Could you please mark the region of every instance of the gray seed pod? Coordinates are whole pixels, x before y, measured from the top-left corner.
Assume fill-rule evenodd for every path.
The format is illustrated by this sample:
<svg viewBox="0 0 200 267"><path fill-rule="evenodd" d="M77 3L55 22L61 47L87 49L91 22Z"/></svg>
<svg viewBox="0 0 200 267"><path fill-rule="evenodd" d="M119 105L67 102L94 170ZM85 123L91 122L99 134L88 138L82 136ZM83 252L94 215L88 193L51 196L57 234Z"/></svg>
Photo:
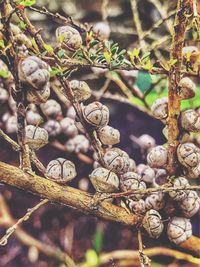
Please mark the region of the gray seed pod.
<svg viewBox="0 0 200 267"><path fill-rule="evenodd" d="M17 117L15 116L9 116L6 122L5 126L6 132L12 134L17 132Z"/></svg>
<svg viewBox="0 0 200 267"><path fill-rule="evenodd" d="M129 158L129 162L130 164L128 170L130 172L136 172L137 168L136 163L132 158Z"/></svg>
<svg viewBox="0 0 200 267"><path fill-rule="evenodd" d="M44 146L48 143L48 133L44 128L38 127L31 125L27 125L25 128L25 136L26 142L30 147L31 148L36 150L39 149Z"/></svg>
<svg viewBox="0 0 200 267"><path fill-rule="evenodd" d="M164 228L164 226L162 222L160 214L155 210L151 209L152 210L147 211L143 219L142 223L143 227L152 239L153 238L158 238L161 234Z"/></svg>
<svg viewBox="0 0 200 267"><path fill-rule="evenodd" d="M105 40L109 38L111 32L110 25L109 27L108 23L104 22L96 22L98 23L94 24L93 29L93 31L97 34L99 39L101 40Z"/></svg>
<svg viewBox="0 0 200 267"><path fill-rule="evenodd" d="M98 137L102 144L107 145L114 145L120 142L120 132L116 129L115 129L112 127L107 125L102 128L98 130L97 129L97 133Z"/></svg>
<svg viewBox="0 0 200 267"><path fill-rule="evenodd" d="M145 134L141 135L138 139L138 140L140 144L143 149L147 150L155 146L156 144L155 139L151 136L147 134Z"/></svg>
<svg viewBox="0 0 200 267"><path fill-rule="evenodd" d="M90 98L91 96L91 90L87 83L84 81L73 80L69 82L69 85L72 90L77 101L82 102L83 102Z"/></svg>
<svg viewBox="0 0 200 267"><path fill-rule="evenodd" d="M199 132L200 130L200 115L195 111L191 109L184 111L181 114L181 124L182 128L188 131L195 132Z"/></svg>
<svg viewBox="0 0 200 267"><path fill-rule="evenodd" d="M144 164L139 164L137 167L137 171L139 175L140 175L142 180L147 183L152 183L154 178L155 178L155 171L151 168L148 166Z"/></svg>
<svg viewBox="0 0 200 267"><path fill-rule="evenodd" d="M65 143L65 147L67 152L71 153L75 151L75 143L73 138L71 139L70 139Z"/></svg>
<svg viewBox="0 0 200 267"><path fill-rule="evenodd" d="M83 108L83 116L86 122L91 126L97 129L99 129L107 125L109 120L109 111L107 107L99 102L93 102L88 105L84 107Z"/></svg>
<svg viewBox="0 0 200 267"><path fill-rule="evenodd" d="M30 56L25 59L19 62L18 69L20 81L28 85L30 85L36 90L43 90L44 86L46 86L49 81L50 76L49 69L50 69L48 65L43 61L39 58L35 56Z"/></svg>
<svg viewBox="0 0 200 267"><path fill-rule="evenodd" d="M151 149L147 156L147 161L150 167L155 168L163 167L167 162L167 149L163 146L156 146L156 147Z"/></svg>
<svg viewBox="0 0 200 267"><path fill-rule="evenodd" d="M169 196L175 200L177 201L181 201L185 199L187 196L187 191L183 190L179 190L177 191L173 191L169 192ZM181 186L188 186L189 184L188 180L186 178L182 177L180 177L176 178L173 182L173 185L175 188Z"/></svg>
<svg viewBox="0 0 200 267"><path fill-rule="evenodd" d="M184 217L189 218L193 217L199 210L200 208L200 199L197 193L196 192L191 190L187 192L187 197L180 202L179 205L182 211Z"/></svg>
<svg viewBox="0 0 200 267"><path fill-rule="evenodd" d="M179 95L181 98L182 99L189 99L194 97L195 96L196 86L194 82L189 78L187 77L185 77L181 79L179 83L180 91Z"/></svg>
<svg viewBox="0 0 200 267"><path fill-rule="evenodd" d="M168 98L166 97L162 97L164 98L157 99L154 103L151 108L152 113L155 118L162 120L167 118L168 114Z"/></svg>
<svg viewBox="0 0 200 267"><path fill-rule="evenodd" d="M58 42L63 39L62 43L61 44L62 47L67 50L74 51L80 48L82 44L82 39L80 33L74 28L70 26L60 26L62 27L58 27L56 31L56 35Z"/></svg>
<svg viewBox="0 0 200 267"><path fill-rule="evenodd" d="M9 94L8 94L7 90L3 89L5 88L0 87L0 103L2 104L6 102L9 98Z"/></svg>
<svg viewBox="0 0 200 267"><path fill-rule="evenodd" d="M164 169L154 169L155 173L155 178L154 178L152 183L153 187L157 187L162 185L166 183L167 181L168 174L166 170Z"/></svg>
<svg viewBox="0 0 200 267"><path fill-rule="evenodd" d="M81 135L76 135L73 139L73 141L75 145L75 152L78 153L80 152L87 153L90 147L90 144L88 140L84 135L80 134Z"/></svg>
<svg viewBox="0 0 200 267"><path fill-rule="evenodd" d="M146 184L142 181L141 180L141 175L140 177L137 173L131 172L127 172L121 176L120 184L121 190L125 192L125 191L134 190L142 189L146 189ZM134 194L134 195L130 197L134 200L138 200L142 198L144 196L141 194Z"/></svg>
<svg viewBox="0 0 200 267"><path fill-rule="evenodd" d="M76 114L76 112L73 106L70 106L67 111L66 116L74 120L75 120Z"/></svg>
<svg viewBox="0 0 200 267"><path fill-rule="evenodd" d="M61 132L61 127L59 123L60 122L58 122L54 120L48 120L44 125L44 127L47 131L49 135L50 136L54 137L60 134Z"/></svg>
<svg viewBox="0 0 200 267"><path fill-rule="evenodd" d="M26 119L28 124L35 125L41 124L39 123L42 122L43 119L42 118L39 113L36 113L38 112L32 110L28 110L26 114Z"/></svg>
<svg viewBox="0 0 200 267"><path fill-rule="evenodd" d="M105 154L103 159L105 164L105 167L117 173L123 173L127 172L130 165L129 158L128 154L124 151L118 148L114 148L107 150Z"/></svg>
<svg viewBox="0 0 200 267"><path fill-rule="evenodd" d="M62 113L61 106L57 101L53 99L50 99L46 101L46 103L40 105L41 108L45 116L53 118L57 118L56 117L61 115Z"/></svg>
<svg viewBox="0 0 200 267"><path fill-rule="evenodd" d="M160 192L155 192L151 194L146 197L145 201L146 209L148 210L152 209L157 210L159 210L163 208L165 204L164 197L164 193Z"/></svg>
<svg viewBox="0 0 200 267"><path fill-rule="evenodd" d="M187 174L188 178L195 179L199 178L200 176L200 164L197 165L197 166L187 169Z"/></svg>
<svg viewBox="0 0 200 267"><path fill-rule="evenodd" d="M118 176L114 173L113 172L101 167L100 167L92 171L89 177L94 187L97 192L108 193L117 192L119 188L119 180Z"/></svg>
<svg viewBox="0 0 200 267"><path fill-rule="evenodd" d="M184 144L180 144L177 149L177 153L178 159L181 164L187 168L194 167L196 167L200 162L200 150L197 146L192 143L182 143Z"/></svg>
<svg viewBox="0 0 200 267"><path fill-rule="evenodd" d="M31 103L38 104L45 103L49 97L50 95L50 90L49 83L47 83L47 84L44 88L43 90L39 91L28 89L27 92L27 96L26 94L27 101Z"/></svg>
<svg viewBox="0 0 200 267"><path fill-rule="evenodd" d="M45 176L49 179L61 184L65 184L69 181L76 177L77 173L76 174L75 164L70 161L63 158L58 158L58 159L50 161L46 169Z"/></svg>
<svg viewBox="0 0 200 267"><path fill-rule="evenodd" d="M168 224L167 231L167 233L169 240L177 245L178 245L187 240L192 234L192 226L190 220L185 218L179 217L173 217Z"/></svg>
<svg viewBox="0 0 200 267"><path fill-rule="evenodd" d="M142 199L138 200L140 201L135 201L131 199L127 199L126 203L129 209L136 214L142 214L146 212L145 201Z"/></svg>
<svg viewBox="0 0 200 267"><path fill-rule="evenodd" d="M186 46L185 48L184 46L182 52L184 56L189 53L198 52L199 52L198 48L195 46Z"/></svg>
<svg viewBox="0 0 200 267"><path fill-rule="evenodd" d="M77 135L78 134L78 130L73 119L67 118L65 118L60 121L61 129L64 134L69 137L73 137Z"/></svg>

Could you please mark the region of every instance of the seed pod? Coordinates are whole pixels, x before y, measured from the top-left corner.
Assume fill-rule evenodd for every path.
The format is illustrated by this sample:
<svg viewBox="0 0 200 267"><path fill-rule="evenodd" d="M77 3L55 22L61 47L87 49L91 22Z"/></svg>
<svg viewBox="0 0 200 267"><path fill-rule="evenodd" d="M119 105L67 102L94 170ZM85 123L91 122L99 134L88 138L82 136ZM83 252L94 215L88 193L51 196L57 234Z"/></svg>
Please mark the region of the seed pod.
<svg viewBox="0 0 200 267"><path fill-rule="evenodd" d="M200 199L197 193L196 192L191 190L192 191L187 191L187 195L185 199L183 199L180 203L179 201L179 206L181 209L184 217L189 218L193 217L199 210L200 208Z"/></svg>
<svg viewBox="0 0 200 267"><path fill-rule="evenodd" d="M30 147L31 148L36 150L39 149L48 143L48 133L45 129L38 127L36 127L32 125L27 125L25 128L25 136L26 142Z"/></svg>
<svg viewBox="0 0 200 267"><path fill-rule="evenodd" d="M26 45L24 46L30 48L32 46L32 42L31 41L21 30L18 26L12 23L10 25L15 41L18 45L18 47L23 44Z"/></svg>
<svg viewBox="0 0 200 267"><path fill-rule="evenodd" d="M50 91L49 84L47 84L44 88L43 90L39 91L28 89L27 92L27 96L26 94L27 101L31 103L38 104L45 103L49 97L50 95Z"/></svg>
<svg viewBox="0 0 200 267"><path fill-rule="evenodd" d="M195 167L200 164L200 150L197 146L192 143L183 143L185 144L180 144L177 149L177 153L178 159L181 164L187 168L194 167Z"/></svg>
<svg viewBox="0 0 200 267"><path fill-rule="evenodd" d="M99 102L93 102L83 108L83 116L86 122L91 126L97 129L99 129L107 125L109 120L109 111L107 107Z"/></svg>
<svg viewBox="0 0 200 267"><path fill-rule="evenodd" d="M47 131L49 135L49 136L54 137L60 134L61 132L61 127L59 123L60 122L58 122L54 120L48 120L44 125L44 127Z"/></svg>
<svg viewBox="0 0 200 267"><path fill-rule="evenodd" d="M110 27L109 27L108 23L104 22L99 22L95 24L94 23L93 29L94 33L96 33L98 37L98 39L103 40L105 40L109 38L111 31Z"/></svg>
<svg viewBox="0 0 200 267"><path fill-rule="evenodd" d="M180 190L176 191L170 191L169 194L170 197L177 201L181 201L185 199L187 196L187 191L183 190ZM183 177L179 177L177 178L173 181L173 185L175 188L181 186L188 186L189 184L189 183L187 179Z"/></svg>
<svg viewBox="0 0 200 267"><path fill-rule="evenodd" d="M26 114L26 119L28 124L35 125L37 125L41 123L43 119L42 118L39 113L36 112L32 110L28 110Z"/></svg>
<svg viewBox="0 0 200 267"><path fill-rule="evenodd" d="M76 114L76 112L73 106L70 106L67 111L66 116L74 120L75 120Z"/></svg>
<svg viewBox="0 0 200 267"><path fill-rule="evenodd" d="M69 118L65 118L61 120L60 123L61 127L61 131L67 136L69 137L73 137L77 135L78 134L78 130L76 126L75 125L74 120Z"/></svg>
<svg viewBox="0 0 200 267"><path fill-rule="evenodd" d="M143 219L142 223L143 227L149 235L151 238L155 238L157 239L161 234L164 228L164 226L162 222L160 214L155 210L151 209L152 210L147 211Z"/></svg>
<svg viewBox="0 0 200 267"><path fill-rule="evenodd" d="M50 76L49 71L49 66L43 61L39 58L35 56L30 56L25 59L19 62L18 69L20 81L28 85L30 85L36 90L42 91L49 81Z"/></svg>
<svg viewBox="0 0 200 267"><path fill-rule="evenodd" d="M58 41L64 49L72 51L74 51L80 48L82 44L82 39L80 33L74 28L70 26L60 26L62 27L58 27L56 31L56 36Z"/></svg>
<svg viewBox="0 0 200 267"><path fill-rule="evenodd" d="M45 116L55 118L58 116L60 116L62 113L61 106L57 101L53 99L48 99L46 103L42 104L41 103L41 108Z"/></svg>
<svg viewBox="0 0 200 267"><path fill-rule="evenodd" d="M145 134L141 135L138 139L138 140L140 144L143 149L147 150L155 146L156 144L155 139L151 136L147 134Z"/></svg>
<svg viewBox="0 0 200 267"><path fill-rule="evenodd" d="M200 164L198 164L198 165L192 168L187 169L187 174L188 178L195 179L199 178L200 176Z"/></svg>
<svg viewBox="0 0 200 267"><path fill-rule="evenodd" d="M142 180L147 183L152 183L154 178L155 178L155 171L153 169L148 166L144 164L139 164L137 167L137 172L141 177Z"/></svg>
<svg viewBox="0 0 200 267"><path fill-rule="evenodd" d="M76 127L80 132L85 134L86 132L85 128L81 122L80 121L79 117L77 115L75 118L75 122L74 122Z"/></svg>
<svg viewBox="0 0 200 267"><path fill-rule="evenodd" d="M49 179L61 184L65 184L69 181L76 177L77 174L76 171L74 163L70 161L63 158L58 158L58 159L50 161L46 169L45 176Z"/></svg>
<svg viewBox="0 0 200 267"><path fill-rule="evenodd" d="M145 201L146 209L148 210L152 209L157 210L159 210L163 208L165 204L164 197L164 193L160 192L155 192L151 194L146 197Z"/></svg>
<svg viewBox="0 0 200 267"><path fill-rule="evenodd" d="M107 145L112 145L116 144L120 142L120 132L116 129L115 129L112 127L107 125L97 131L97 133L98 137L102 144Z"/></svg>
<svg viewBox="0 0 200 267"><path fill-rule="evenodd" d="M69 139L65 144L65 148L67 152L71 153L75 151L75 143L73 138L71 139Z"/></svg>
<svg viewBox="0 0 200 267"><path fill-rule="evenodd" d="M130 164L128 170L130 172L136 172L137 168L136 163L133 159L129 158L129 162Z"/></svg>
<svg viewBox="0 0 200 267"><path fill-rule="evenodd" d="M156 146L156 147L151 149L147 156L147 161L150 167L155 168L159 168L164 166L167 162L167 149L163 146Z"/></svg>
<svg viewBox="0 0 200 267"><path fill-rule="evenodd" d="M167 171L164 169L154 169L155 173L155 178L154 178L152 183L153 187L157 187L162 185L166 183L167 183L167 179L168 175Z"/></svg>
<svg viewBox="0 0 200 267"><path fill-rule="evenodd" d="M181 79L178 86L180 87L180 91L179 95L181 98L182 99L189 99L194 97L195 96L196 86L194 82L189 78L187 77L185 77Z"/></svg>
<svg viewBox="0 0 200 267"><path fill-rule="evenodd" d="M192 226L190 220L185 218L179 217L173 217L168 224L167 231L167 233L169 240L177 245L187 240L192 234Z"/></svg>
<svg viewBox="0 0 200 267"><path fill-rule="evenodd" d="M181 124L182 128L188 131L195 132L199 132L200 130L200 115L195 111L191 109L184 111L181 114Z"/></svg>
<svg viewBox="0 0 200 267"><path fill-rule="evenodd" d="M69 82L69 85L72 90L77 101L82 102L83 102L90 98L91 96L91 90L87 83L84 81L73 80Z"/></svg>
<svg viewBox="0 0 200 267"><path fill-rule="evenodd" d="M106 153L105 152L103 160L104 158L105 167L117 173L123 173L127 172L130 165L129 158L128 154L120 149L118 148L114 148L107 150Z"/></svg>
<svg viewBox="0 0 200 267"><path fill-rule="evenodd" d="M168 114L168 98L166 97L162 97L164 98L157 99L154 103L151 108L152 113L155 118L162 120L167 118Z"/></svg>
<svg viewBox="0 0 200 267"><path fill-rule="evenodd" d="M6 102L9 98L9 94L8 94L7 90L6 90L2 87L0 87L0 103L2 104Z"/></svg>
<svg viewBox="0 0 200 267"><path fill-rule="evenodd" d="M12 134L17 132L17 117L15 116L10 116L7 120L5 126L6 132Z"/></svg>
<svg viewBox="0 0 200 267"><path fill-rule="evenodd" d="M131 199L127 199L126 203L129 209L136 214L142 214L146 212L145 201L142 199L138 200L140 201L135 201Z"/></svg>
<svg viewBox="0 0 200 267"><path fill-rule="evenodd" d="M125 191L142 189L146 189L146 185L142 180L141 182L141 178L137 173L131 172L127 172L121 176L120 184L121 190L125 192ZM138 200L142 198L144 196L141 194L134 194L134 195L130 197L134 200Z"/></svg>
<svg viewBox="0 0 200 267"><path fill-rule="evenodd" d="M89 177L94 187L97 192L108 193L117 192L119 188L119 180L118 176L114 173L113 172L101 167L100 167L92 171Z"/></svg>
<svg viewBox="0 0 200 267"><path fill-rule="evenodd" d="M80 152L87 153L90 147L90 144L88 140L85 136L80 134L81 135L76 135L73 139L73 141L75 145L75 152L78 153Z"/></svg>

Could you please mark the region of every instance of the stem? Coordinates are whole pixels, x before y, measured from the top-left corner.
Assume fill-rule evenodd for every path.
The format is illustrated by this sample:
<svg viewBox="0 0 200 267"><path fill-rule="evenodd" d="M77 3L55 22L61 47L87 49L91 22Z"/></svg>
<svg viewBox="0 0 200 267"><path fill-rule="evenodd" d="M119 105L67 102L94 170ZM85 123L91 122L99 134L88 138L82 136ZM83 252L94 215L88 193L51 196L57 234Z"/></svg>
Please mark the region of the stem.
<svg viewBox="0 0 200 267"><path fill-rule="evenodd" d="M176 60L176 63L171 66L169 73L169 80L168 99L169 103L168 104L168 114L169 112L168 119L168 170L171 175L176 172L177 162L176 152L179 141L178 139L179 135L178 117L180 115L181 101L178 95L178 85L181 78L182 56L182 51L185 35L188 19L186 15L186 11L190 10L190 4L191 0L184 0L186 1L179 0L178 2L174 25L174 30L172 42L171 53L171 59Z"/></svg>

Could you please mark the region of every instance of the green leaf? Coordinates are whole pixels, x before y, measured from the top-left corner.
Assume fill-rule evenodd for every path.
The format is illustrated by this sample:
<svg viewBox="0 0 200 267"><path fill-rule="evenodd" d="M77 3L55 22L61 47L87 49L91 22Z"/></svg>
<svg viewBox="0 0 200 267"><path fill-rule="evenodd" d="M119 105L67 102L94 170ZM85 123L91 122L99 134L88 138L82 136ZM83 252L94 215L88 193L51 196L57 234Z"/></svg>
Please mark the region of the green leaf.
<svg viewBox="0 0 200 267"><path fill-rule="evenodd" d="M26 30L26 25L21 19L19 22L19 26L22 30Z"/></svg>
<svg viewBox="0 0 200 267"><path fill-rule="evenodd" d="M19 2L19 4L25 6L26 7L34 5L36 2L36 0L26 0Z"/></svg>
<svg viewBox="0 0 200 267"><path fill-rule="evenodd" d="M8 72L2 69L0 71L0 77L4 78L8 78L10 76Z"/></svg>
<svg viewBox="0 0 200 267"><path fill-rule="evenodd" d="M59 44L62 44L65 38L65 34L63 33L59 36L58 40Z"/></svg>
<svg viewBox="0 0 200 267"><path fill-rule="evenodd" d="M93 244L94 242L94 247L95 251L99 254L100 253L102 248L104 235L103 234L103 230L99 227L97 227L96 232L95 234Z"/></svg>
<svg viewBox="0 0 200 267"><path fill-rule="evenodd" d="M109 51L110 49L111 44L110 43L107 39L104 43L105 46Z"/></svg>
<svg viewBox="0 0 200 267"><path fill-rule="evenodd" d="M52 67L52 70L50 72L50 77L53 77L59 74L62 74L63 73L63 69L54 67Z"/></svg>
<svg viewBox="0 0 200 267"><path fill-rule="evenodd" d="M38 49L38 47L35 39L34 36L31 40L33 46L37 51Z"/></svg>
<svg viewBox="0 0 200 267"><path fill-rule="evenodd" d="M59 50L57 54L59 58L62 58L65 54L65 50L61 49L62 50Z"/></svg>
<svg viewBox="0 0 200 267"><path fill-rule="evenodd" d="M136 79L136 84L141 91L144 92L150 88L152 81L151 75L149 73L140 71L138 74L137 81Z"/></svg>
<svg viewBox="0 0 200 267"><path fill-rule="evenodd" d="M141 60L143 61L147 58L149 58L151 53L150 52L146 52L142 57Z"/></svg>
<svg viewBox="0 0 200 267"><path fill-rule="evenodd" d="M0 47L4 49L5 47L5 45L4 40L0 40Z"/></svg>
<svg viewBox="0 0 200 267"><path fill-rule="evenodd" d="M174 65L177 61L177 59L175 59L171 58L170 61L170 65Z"/></svg>
<svg viewBox="0 0 200 267"><path fill-rule="evenodd" d="M55 51L54 50L52 46L48 44L44 44L44 47L47 52L51 54Z"/></svg>
<svg viewBox="0 0 200 267"><path fill-rule="evenodd" d="M106 51L104 53L104 57L108 65L109 63L110 65L111 57L112 56L110 52Z"/></svg>
<svg viewBox="0 0 200 267"><path fill-rule="evenodd" d="M99 263L98 256L96 252L94 251L96 250L89 249L88 251L87 249L86 256L86 260L88 265L86 266L91 267L97 267Z"/></svg>

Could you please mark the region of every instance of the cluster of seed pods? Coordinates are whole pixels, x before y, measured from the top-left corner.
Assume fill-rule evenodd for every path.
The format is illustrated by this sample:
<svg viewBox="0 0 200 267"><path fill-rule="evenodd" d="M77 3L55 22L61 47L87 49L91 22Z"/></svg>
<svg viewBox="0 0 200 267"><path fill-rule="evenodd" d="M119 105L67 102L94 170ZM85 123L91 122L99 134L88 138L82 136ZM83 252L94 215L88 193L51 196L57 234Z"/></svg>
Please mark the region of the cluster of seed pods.
<svg viewBox="0 0 200 267"><path fill-rule="evenodd" d="M75 99L79 103L81 111L81 118L77 115L73 106L69 106L65 115L60 102L51 98L51 92L50 66L39 57L27 55L18 64L19 79L24 87L29 105L26 116L27 125L25 129L26 142L32 150L37 150L47 144L49 140L57 138L59 135L63 135L68 139L64 145L66 152L87 153L91 146L86 134L88 129L94 133L96 140L103 149L103 155L101 159L96 156L96 163L89 177L92 184L98 194L108 194L121 191L125 192L131 190L131 194L125 201L130 211L143 216L142 226L151 238L158 238L165 228L162 218L163 211L167 204L169 198L176 202L179 208L180 217L172 217L167 226L167 233L170 241L178 244L189 238L192 234L191 225L189 218L196 214L200 206L200 200L196 192L191 190L173 190L167 194L159 191L147 195L142 192L151 187L158 187L167 182L168 174L165 168L167 164L167 147L163 145L156 146L155 141L151 136L142 135L138 140L147 152L147 164L136 164L125 151L113 146L120 142L120 132L109 125L109 111L108 107L97 101L85 104L91 96L91 89L85 81L72 80L68 82ZM184 170L183 175L170 180L173 187L182 186L188 187L189 183L187 178L197 178L200 173L200 152L198 147L191 142L180 143L177 152L177 157ZM66 158L58 158L49 162L46 168L45 177L61 184L65 184L77 176L75 164ZM56 34L58 43L69 55L81 47L83 43L80 33L75 29L69 26L62 26L57 29ZM4 114L3 120L7 133L13 133L17 131L16 111L9 93L4 87L9 85L7 78L0 83L0 101L4 102L8 101L8 105L12 107L13 114ZM200 128L199 115L198 111L188 110L181 113L180 124L184 131L198 132ZM152 106L152 115L166 124L168 115L168 101L166 97L157 100ZM193 97L195 93L195 85L188 77L180 80L180 99L187 99ZM97 24L94 30L100 39L107 39L110 33L104 24L106 35L101 32L102 26ZM134 193L135 189L140 192Z"/></svg>

